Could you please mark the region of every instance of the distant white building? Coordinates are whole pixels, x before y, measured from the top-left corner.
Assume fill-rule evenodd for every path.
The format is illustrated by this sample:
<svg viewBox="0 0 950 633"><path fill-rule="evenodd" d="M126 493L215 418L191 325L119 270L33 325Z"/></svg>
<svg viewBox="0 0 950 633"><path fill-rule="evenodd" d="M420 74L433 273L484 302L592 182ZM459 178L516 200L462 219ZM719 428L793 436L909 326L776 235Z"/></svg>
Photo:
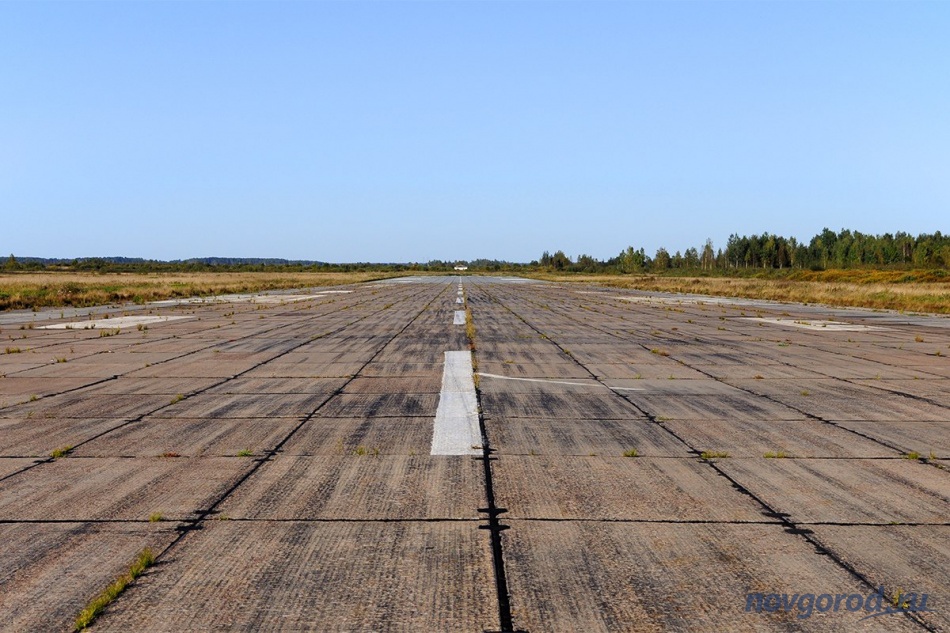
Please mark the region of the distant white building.
<svg viewBox="0 0 950 633"><path fill-rule="evenodd" d="M466 266L458 265L454 267L454 270L459 271L464 271L468 270L468 267Z"/></svg>

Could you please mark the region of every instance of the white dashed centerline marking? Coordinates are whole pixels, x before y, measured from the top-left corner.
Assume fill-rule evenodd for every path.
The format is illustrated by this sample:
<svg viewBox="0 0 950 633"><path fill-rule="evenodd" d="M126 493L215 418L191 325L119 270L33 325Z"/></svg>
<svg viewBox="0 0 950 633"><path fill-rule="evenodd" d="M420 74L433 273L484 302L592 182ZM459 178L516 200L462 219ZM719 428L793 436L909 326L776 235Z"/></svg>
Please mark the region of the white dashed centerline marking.
<svg viewBox="0 0 950 633"><path fill-rule="evenodd" d="M464 311L455 311L454 316L453 325L465 325L466 321L466 316Z"/></svg>
<svg viewBox="0 0 950 633"><path fill-rule="evenodd" d="M471 356L470 351L445 351L444 356L444 367L441 391L434 426L430 455L481 455L481 438Z"/></svg>

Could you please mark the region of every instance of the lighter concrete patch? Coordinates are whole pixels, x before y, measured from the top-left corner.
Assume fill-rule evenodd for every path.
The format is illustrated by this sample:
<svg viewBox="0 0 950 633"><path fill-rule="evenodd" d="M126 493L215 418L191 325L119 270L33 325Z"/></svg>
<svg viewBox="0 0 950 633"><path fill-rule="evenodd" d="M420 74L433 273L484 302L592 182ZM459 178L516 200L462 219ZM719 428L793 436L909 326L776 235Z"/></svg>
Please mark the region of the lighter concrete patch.
<svg viewBox="0 0 950 633"><path fill-rule="evenodd" d="M324 296L321 292L320 294L302 295L260 295L251 299L251 303L270 304L278 304L288 302L294 302L315 299Z"/></svg>
<svg viewBox="0 0 950 633"><path fill-rule="evenodd" d="M454 316L453 325L465 325L466 321L465 312L463 311L455 311Z"/></svg>
<svg viewBox="0 0 950 633"><path fill-rule="evenodd" d="M194 318L190 316L125 316L106 319L85 320L39 326L35 329L92 329L101 328L115 329L124 327L148 324L184 319Z"/></svg>
<svg viewBox="0 0 950 633"><path fill-rule="evenodd" d="M769 318L761 317L743 317L744 320L754 321L787 327L791 327L815 330L836 331L866 331L883 330L887 328L835 321L792 319Z"/></svg>
<svg viewBox="0 0 950 633"><path fill-rule="evenodd" d="M445 351L444 356L444 367L441 390L434 425L430 455L479 455L481 448L481 438L471 356L469 351Z"/></svg>
<svg viewBox="0 0 950 633"><path fill-rule="evenodd" d="M203 297L191 297L187 298L163 300L151 302L147 305L156 306L193 305L249 302L254 303L271 304L287 302L293 302L319 298L332 293L349 293L353 291L329 290L313 294L304 295L300 294L232 294Z"/></svg>

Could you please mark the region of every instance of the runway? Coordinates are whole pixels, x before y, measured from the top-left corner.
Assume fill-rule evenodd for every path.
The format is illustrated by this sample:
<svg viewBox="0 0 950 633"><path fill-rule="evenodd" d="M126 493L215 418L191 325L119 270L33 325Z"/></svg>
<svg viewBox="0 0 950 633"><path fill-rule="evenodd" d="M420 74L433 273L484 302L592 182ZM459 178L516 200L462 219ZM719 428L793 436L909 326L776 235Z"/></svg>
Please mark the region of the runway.
<svg viewBox="0 0 950 633"><path fill-rule="evenodd" d="M449 276L404 278L323 291L313 289L69 312L6 313L0 328L0 628L17 631L70 630L74 617L147 546L159 562L104 612L94 630L539 631L729 631L947 630L950 618L950 319L890 312L648 293L511 278ZM926 609L881 614L862 606L881 586L888 597L928 594ZM825 610L797 599L804 594L842 596ZM797 598L772 610L768 595ZM860 610L847 608L852 595L864 596Z"/></svg>

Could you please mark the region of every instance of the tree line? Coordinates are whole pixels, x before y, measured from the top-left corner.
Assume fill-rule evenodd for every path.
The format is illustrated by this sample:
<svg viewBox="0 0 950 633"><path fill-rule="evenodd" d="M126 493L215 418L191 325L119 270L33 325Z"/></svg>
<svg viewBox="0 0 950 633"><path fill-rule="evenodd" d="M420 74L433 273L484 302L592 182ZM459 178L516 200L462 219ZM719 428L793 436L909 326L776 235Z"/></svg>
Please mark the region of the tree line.
<svg viewBox="0 0 950 633"><path fill-rule="evenodd" d="M662 273L666 271L717 271L722 273L763 270L812 270L862 268L905 268L950 269L950 237L938 232L913 236L903 232L874 235L844 229L837 233L826 228L807 242L770 233L748 236L730 235L724 248L716 248L710 238L701 245L672 253L662 246L651 256L642 248L628 247L616 256L605 260L582 254L573 259L560 250L543 253L539 260L523 263L487 259L401 263L333 263L300 260L212 257L170 261L120 257L96 257L72 259L58 259L11 256L0 264L0 270L12 272L22 271L59 270L97 272L249 272L258 271L281 272L452 272L456 265L466 265L471 272L516 272L545 271L625 274L643 272Z"/></svg>
<svg viewBox="0 0 950 633"><path fill-rule="evenodd" d="M712 239L707 239L703 245L671 253L661 246L651 258L643 248L628 247L614 258L602 260L583 254L573 260L561 250L552 253L545 251L536 263L547 270L570 272L604 272L627 273L675 270L737 271L742 270L777 270L788 269L813 270L859 268L919 268L950 269L950 237L939 232L914 236L901 232L894 234L872 235L844 229L837 233L826 228L807 242L770 233L748 236L730 235L724 248L715 249Z"/></svg>

